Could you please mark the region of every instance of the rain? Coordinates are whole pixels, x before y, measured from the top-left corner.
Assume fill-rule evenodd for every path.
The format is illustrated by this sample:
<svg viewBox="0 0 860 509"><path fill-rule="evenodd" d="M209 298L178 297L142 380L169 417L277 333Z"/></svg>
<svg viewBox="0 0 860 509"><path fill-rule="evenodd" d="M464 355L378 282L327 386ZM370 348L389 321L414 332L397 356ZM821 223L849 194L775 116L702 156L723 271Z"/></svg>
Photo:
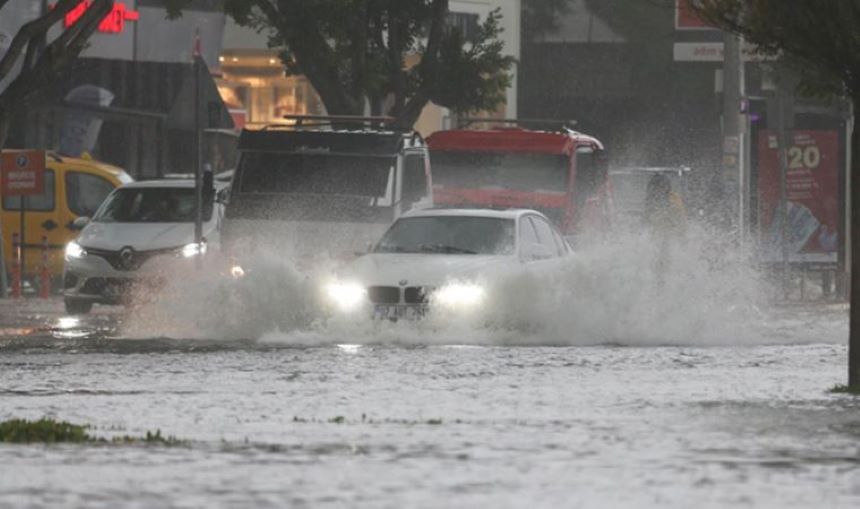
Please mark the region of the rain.
<svg viewBox="0 0 860 509"><path fill-rule="evenodd" d="M860 320L854 320L853 227L855 130L857 1L779 3L730 0L252 0L0 0L0 464L0 507L856 507L860 502Z"/></svg>

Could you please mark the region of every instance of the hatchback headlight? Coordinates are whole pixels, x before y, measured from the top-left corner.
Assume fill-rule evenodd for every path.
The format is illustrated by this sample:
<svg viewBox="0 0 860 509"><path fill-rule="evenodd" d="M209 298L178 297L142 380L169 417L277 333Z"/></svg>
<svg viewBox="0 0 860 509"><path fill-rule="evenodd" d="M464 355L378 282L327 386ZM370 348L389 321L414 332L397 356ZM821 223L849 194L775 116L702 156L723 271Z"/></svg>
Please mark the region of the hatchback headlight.
<svg viewBox="0 0 860 509"><path fill-rule="evenodd" d="M481 303L485 297L485 290L481 285L475 284L452 283L439 288L433 295L433 300L443 307L456 308L472 307Z"/></svg>
<svg viewBox="0 0 860 509"><path fill-rule="evenodd" d="M66 259L78 259L83 258L87 254L85 249L77 243L72 241L67 244L65 251L65 255Z"/></svg>

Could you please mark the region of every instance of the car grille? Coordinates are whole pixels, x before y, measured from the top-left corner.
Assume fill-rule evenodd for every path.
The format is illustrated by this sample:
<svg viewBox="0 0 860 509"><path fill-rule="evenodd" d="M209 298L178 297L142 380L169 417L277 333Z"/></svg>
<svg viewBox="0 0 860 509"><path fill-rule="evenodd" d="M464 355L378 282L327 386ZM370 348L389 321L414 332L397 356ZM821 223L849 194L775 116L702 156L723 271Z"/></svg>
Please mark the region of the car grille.
<svg viewBox="0 0 860 509"><path fill-rule="evenodd" d="M398 304L402 303L409 304L426 304L429 300L430 289L423 287L409 287L403 288L391 286L373 286L368 288L368 297L373 304Z"/></svg>
<svg viewBox="0 0 860 509"><path fill-rule="evenodd" d="M178 249L173 248L143 251L137 251L130 248L124 248L118 251L106 250L89 248L85 248L88 255L92 255L100 257L104 259L116 270L125 271L137 270L149 259L156 255L172 253Z"/></svg>
<svg viewBox="0 0 860 509"><path fill-rule="evenodd" d="M368 288L368 296L371 302L375 304L398 304L400 301L400 290L398 287L382 286L373 286Z"/></svg>
<svg viewBox="0 0 860 509"><path fill-rule="evenodd" d="M430 290L424 287L407 287L404 291L404 299L407 304L426 304L429 300L429 296Z"/></svg>

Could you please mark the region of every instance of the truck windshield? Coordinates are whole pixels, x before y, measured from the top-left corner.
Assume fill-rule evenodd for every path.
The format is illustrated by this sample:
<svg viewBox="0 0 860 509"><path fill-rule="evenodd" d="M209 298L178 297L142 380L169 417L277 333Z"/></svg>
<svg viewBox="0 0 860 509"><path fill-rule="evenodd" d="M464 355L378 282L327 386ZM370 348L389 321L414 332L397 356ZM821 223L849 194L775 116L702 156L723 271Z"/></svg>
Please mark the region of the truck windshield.
<svg viewBox="0 0 860 509"><path fill-rule="evenodd" d="M248 152L243 155L240 171L239 193L343 195L352 196L385 197L396 160L392 157L349 155L322 153L318 154L292 153Z"/></svg>
<svg viewBox="0 0 860 509"><path fill-rule="evenodd" d="M108 196L93 218L94 222L115 223L177 223L194 222L196 215L196 207L195 192L193 188L162 187L123 188L116 190ZM213 208L212 199L204 200L203 221L211 220Z"/></svg>
<svg viewBox="0 0 860 509"><path fill-rule="evenodd" d="M514 237L515 225L512 219L462 216L434 216L406 218L399 219L385 234L373 251L379 253L415 253L508 255L513 253L515 241Z"/></svg>
<svg viewBox="0 0 860 509"><path fill-rule="evenodd" d="M436 151L431 154L433 185L445 188L486 189L500 189L537 192L566 192L568 185L568 173L569 157L561 155L525 153L499 153Z"/></svg>

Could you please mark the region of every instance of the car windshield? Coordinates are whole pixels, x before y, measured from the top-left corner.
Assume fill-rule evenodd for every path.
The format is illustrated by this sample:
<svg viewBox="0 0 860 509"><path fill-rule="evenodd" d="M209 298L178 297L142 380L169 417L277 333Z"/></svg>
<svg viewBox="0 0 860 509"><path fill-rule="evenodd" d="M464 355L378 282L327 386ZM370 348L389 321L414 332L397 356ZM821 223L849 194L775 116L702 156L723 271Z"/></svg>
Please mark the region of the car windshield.
<svg viewBox="0 0 860 509"><path fill-rule="evenodd" d="M567 191L569 158L562 155L518 153L496 153L437 151L432 154L432 170L434 186L454 188L475 189L488 189L499 188L509 190L539 192L558 192L563 193Z"/></svg>
<svg viewBox="0 0 860 509"><path fill-rule="evenodd" d="M513 253L515 240L514 234L515 226L513 219L461 216L433 216L427 217L401 218L385 234L373 251L379 253L419 253L508 255Z"/></svg>
<svg viewBox="0 0 860 509"><path fill-rule="evenodd" d="M195 189L191 188L162 187L119 188L109 195L97 212L93 220L97 222L114 223L173 223L194 222L196 215ZM211 218L213 209L212 200L205 200L202 220L207 221Z"/></svg>

